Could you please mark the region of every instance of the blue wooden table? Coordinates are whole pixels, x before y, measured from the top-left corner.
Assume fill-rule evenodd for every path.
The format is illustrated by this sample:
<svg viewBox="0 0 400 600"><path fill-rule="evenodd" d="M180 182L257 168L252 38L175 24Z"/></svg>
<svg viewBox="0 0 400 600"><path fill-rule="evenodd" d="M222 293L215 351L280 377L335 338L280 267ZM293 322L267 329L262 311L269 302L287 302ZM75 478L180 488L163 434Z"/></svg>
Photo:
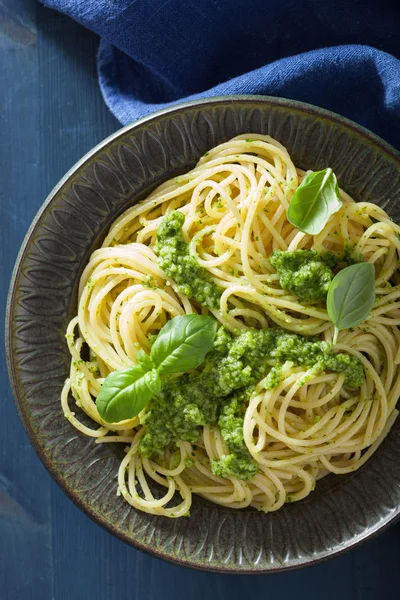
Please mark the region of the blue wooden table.
<svg viewBox="0 0 400 600"><path fill-rule="evenodd" d="M238 600L257 595L265 599L284 600L297 596L309 600L390 600L399 598L400 532L399 524L359 548L329 562L286 574L253 577L210 574L183 569L147 556L114 538L92 522L66 498L44 469L27 439L16 411L9 386L4 359L0 360L0 600L76 600L94 598L98 600L180 600L221 599ZM0 0L0 263L1 317L3 321L7 289L12 269L20 244L33 217L49 191L70 166L94 145L120 127L104 105L97 84L95 64L97 38L71 21L43 7L32 0Z"/></svg>

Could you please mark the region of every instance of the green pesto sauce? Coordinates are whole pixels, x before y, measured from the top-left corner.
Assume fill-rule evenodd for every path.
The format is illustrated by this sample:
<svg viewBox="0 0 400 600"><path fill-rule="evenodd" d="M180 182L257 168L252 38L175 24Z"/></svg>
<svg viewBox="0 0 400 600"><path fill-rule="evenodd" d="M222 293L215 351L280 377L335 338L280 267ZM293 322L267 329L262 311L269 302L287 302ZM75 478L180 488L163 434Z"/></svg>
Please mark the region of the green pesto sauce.
<svg viewBox="0 0 400 600"><path fill-rule="evenodd" d="M314 250L276 251L271 255L270 259L271 265L275 268L279 275L281 287L291 292L302 301L307 302L317 302L326 300L329 286L334 276L334 269L338 270L343 267L362 262L362 257L354 254L351 248L346 247L343 254L337 255L331 252L319 252Z"/></svg>
<svg viewBox="0 0 400 600"><path fill-rule="evenodd" d="M201 304L210 308L219 308L219 302L222 291L215 283L206 269L200 266L189 250L189 244L184 241L182 231L185 218L180 211L172 211L162 220L157 232L157 241L155 249L161 269L173 280L175 290L195 299Z"/></svg>
<svg viewBox="0 0 400 600"><path fill-rule="evenodd" d="M249 329L231 334L225 328L219 327L212 351L208 354L202 370L167 379L163 383L159 397L153 399L147 408L143 423L146 432L139 447L144 456L154 456L178 440L197 441L201 426L218 423L230 454L217 461L212 461L212 469L217 475L247 479L254 477L258 468L248 451L243 438L243 420L247 405L256 384L264 378L264 386L268 389L278 386L281 376L280 367L287 360L297 365L335 372L344 372L345 384L354 387L360 387L364 377L361 361L347 354L335 354L328 343L319 341L276 328L264 330Z"/></svg>

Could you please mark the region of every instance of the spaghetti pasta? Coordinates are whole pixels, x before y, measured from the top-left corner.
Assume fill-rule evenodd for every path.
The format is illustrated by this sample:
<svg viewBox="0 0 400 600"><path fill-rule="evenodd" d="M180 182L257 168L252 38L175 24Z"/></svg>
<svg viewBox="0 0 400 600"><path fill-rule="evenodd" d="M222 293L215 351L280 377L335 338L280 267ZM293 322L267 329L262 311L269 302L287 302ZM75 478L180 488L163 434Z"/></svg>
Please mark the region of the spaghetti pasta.
<svg viewBox="0 0 400 600"><path fill-rule="evenodd" d="M210 150L192 170L159 186L146 200L129 208L114 222L101 247L93 253L80 279L78 313L69 324L66 335L71 355L71 369L61 397L64 414L81 433L95 438L96 443L119 443L128 448L118 473L118 491L132 507L153 514L175 517L188 515L194 493L215 503L238 509L251 506L266 512L277 510L286 502L302 500L314 489L317 480L329 473L344 474L360 468L378 447L397 416L395 406L400 393L400 278L397 270L400 251L400 229L379 206L366 202L355 202L341 189L342 206L315 237L297 230L287 219L287 206L306 173L296 168L284 146L266 135L243 134ZM361 361L366 377L358 389L346 386L344 373L323 371L285 361L278 385L269 389L263 378L256 386L246 406L243 424L243 440L257 467L256 475L247 480L217 475L211 464L228 453L219 425L205 423L196 442L178 440L156 456L147 456L140 452L140 443L146 432L146 410L130 420L112 424L102 421L94 402L108 373L134 365L140 347L149 352L152 339L171 317L192 313L211 314L230 332L276 327L331 343L334 331L324 302L306 303L280 285L279 276L269 260L274 251L311 250L341 254L348 248L376 267L376 301L368 319L351 330L341 331L335 349ZM157 233L164 216L176 210L185 215L182 232L191 256L219 289L218 300L206 307L184 294L161 268L157 252ZM71 408L70 391L78 408L85 412L98 427L85 426Z"/></svg>

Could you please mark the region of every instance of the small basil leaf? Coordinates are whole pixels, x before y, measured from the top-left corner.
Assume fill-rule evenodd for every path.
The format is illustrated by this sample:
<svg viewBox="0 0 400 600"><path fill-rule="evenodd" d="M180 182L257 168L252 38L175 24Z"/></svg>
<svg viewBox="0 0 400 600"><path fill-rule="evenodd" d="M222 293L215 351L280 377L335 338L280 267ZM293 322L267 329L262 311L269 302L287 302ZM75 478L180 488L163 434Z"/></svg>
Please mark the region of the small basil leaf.
<svg viewBox="0 0 400 600"><path fill-rule="evenodd" d="M137 354L136 358L138 362L142 367L144 371L151 371L155 366L152 360L149 355L147 355L143 349L140 349Z"/></svg>
<svg viewBox="0 0 400 600"><path fill-rule="evenodd" d="M335 331L333 343L336 343L338 332L343 329L354 327L367 318L371 310L375 300L375 267L370 263L358 263L339 271L332 281L328 290L327 303L328 314L335 327Z"/></svg>
<svg viewBox="0 0 400 600"><path fill-rule="evenodd" d="M342 205L339 194L339 190L336 177L331 168L308 174L297 189L290 203L287 214L289 222L301 231L313 235L320 233L328 221L331 215L338 211Z"/></svg>
<svg viewBox="0 0 400 600"><path fill-rule="evenodd" d="M160 331L155 342L152 347L150 356L160 373L180 373L199 366L203 361L207 353L211 348L213 344L217 329L217 322L213 317L198 315L186 315L176 317L170 320Z"/></svg>
<svg viewBox="0 0 400 600"><path fill-rule="evenodd" d="M96 405L99 413L103 420L109 423L113 423L132 418L138 414L152 398L157 385L154 381L154 376L152 371L146 373L140 365L136 365L119 371L112 372L106 377L96 401Z"/></svg>

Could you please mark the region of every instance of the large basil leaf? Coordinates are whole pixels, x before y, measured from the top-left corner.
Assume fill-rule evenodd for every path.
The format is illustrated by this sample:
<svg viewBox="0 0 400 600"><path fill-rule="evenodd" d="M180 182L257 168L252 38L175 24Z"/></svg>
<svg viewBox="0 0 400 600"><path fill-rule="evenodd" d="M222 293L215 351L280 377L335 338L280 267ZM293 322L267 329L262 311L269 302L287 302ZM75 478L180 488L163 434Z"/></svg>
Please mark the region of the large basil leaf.
<svg viewBox="0 0 400 600"><path fill-rule="evenodd" d="M290 203L287 215L290 222L301 231L313 235L320 233L328 221L331 215L338 211L342 205L339 194L339 190L336 177L331 168L328 168L320 171L308 174L297 189Z"/></svg>
<svg viewBox="0 0 400 600"><path fill-rule="evenodd" d="M106 377L96 401L97 408L100 415L106 422L111 423L133 418L142 410L155 394L159 393L161 384L159 376L156 370L145 372L141 365L135 365L119 371L112 372Z"/></svg>
<svg viewBox="0 0 400 600"><path fill-rule="evenodd" d="M340 330L356 326L367 318L371 310L375 300L375 267L370 263L358 263L342 270L335 276L330 285L327 298L327 308L329 317L335 326L334 343L336 343L338 333Z"/></svg>
<svg viewBox="0 0 400 600"><path fill-rule="evenodd" d="M209 316L195 315L185 315L176 317L168 322L161 330L155 342L152 347L150 356L160 374L165 374L180 373L195 368L201 364L213 344L217 329L217 323L215 319Z"/></svg>

